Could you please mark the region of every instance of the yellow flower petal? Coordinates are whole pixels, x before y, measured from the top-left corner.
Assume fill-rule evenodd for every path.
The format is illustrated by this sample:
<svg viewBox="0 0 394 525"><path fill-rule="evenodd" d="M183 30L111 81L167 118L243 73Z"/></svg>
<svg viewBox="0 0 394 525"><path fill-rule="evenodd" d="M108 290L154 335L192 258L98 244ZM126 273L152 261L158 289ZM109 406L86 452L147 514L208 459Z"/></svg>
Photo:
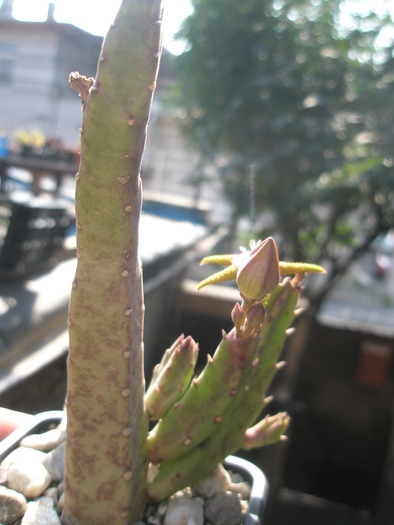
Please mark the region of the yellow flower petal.
<svg viewBox="0 0 394 525"><path fill-rule="evenodd" d="M228 266L232 265L232 261L235 256L234 254L230 254L226 255L215 255L204 257L200 263L200 265L209 264L218 264Z"/></svg>
<svg viewBox="0 0 394 525"><path fill-rule="evenodd" d="M202 288L208 285L213 284L217 284L217 283L229 280L234 280L236 277L238 268L232 265L227 268L210 276L198 284L197 289L198 291Z"/></svg>
<svg viewBox="0 0 394 525"><path fill-rule="evenodd" d="M299 263L279 261L280 275L291 275L299 273L326 273L326 270L322 267L318 265L306 263Z"/></svg>

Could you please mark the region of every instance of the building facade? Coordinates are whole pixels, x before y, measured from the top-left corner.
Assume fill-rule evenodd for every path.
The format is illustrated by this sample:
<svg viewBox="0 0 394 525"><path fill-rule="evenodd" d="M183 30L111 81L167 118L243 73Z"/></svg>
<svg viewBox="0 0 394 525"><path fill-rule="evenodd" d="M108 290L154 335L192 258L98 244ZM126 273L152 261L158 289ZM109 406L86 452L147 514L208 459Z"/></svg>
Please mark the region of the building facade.
<svg viewBox="0 0 394 525"><path fill-rule="evenodd" d="M103 38L92 35L70 24L55 23L53 16L53 4L49 4L48 17L45 22L21 22L12 18L12 2L4 0L0 12L0 129L11 137L21 130L39 129L48 138L61 138L68 146L77 146L79 139L79 130L81 123L81 102L77 94L69 85L68 78L71 71L77 71L87 76L95 76L98 58Z"/></svg>

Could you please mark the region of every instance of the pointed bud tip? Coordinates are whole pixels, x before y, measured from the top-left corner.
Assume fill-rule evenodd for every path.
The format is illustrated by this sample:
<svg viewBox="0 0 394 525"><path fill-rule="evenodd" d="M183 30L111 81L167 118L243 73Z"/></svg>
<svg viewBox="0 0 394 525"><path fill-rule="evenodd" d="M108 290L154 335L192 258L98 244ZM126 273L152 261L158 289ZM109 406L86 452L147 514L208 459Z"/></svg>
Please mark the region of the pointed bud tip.
<svg viewBox="0 0 394 525"><path fill-rule="evenodd" d="M269 293L275 289L278 284L280 279L279 260L277 249L274 239L271 237L256 245L254 249L244 258L239 266L236 280L241 294L244 298L252 300L261 300Z"/></svg>

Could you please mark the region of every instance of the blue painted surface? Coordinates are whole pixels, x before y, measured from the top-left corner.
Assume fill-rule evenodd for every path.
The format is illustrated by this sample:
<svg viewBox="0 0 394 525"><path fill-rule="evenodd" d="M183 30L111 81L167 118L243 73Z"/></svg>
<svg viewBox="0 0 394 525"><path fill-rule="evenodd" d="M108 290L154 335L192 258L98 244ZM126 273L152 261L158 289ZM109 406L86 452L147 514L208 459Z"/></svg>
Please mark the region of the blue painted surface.
<svg viewBox="0 0 394 525"><path fill-rule="evenodd" d="M148 201L143 203L143 212L149 213L154 215L158 217L162 217L168 219L172 219L178 221L187 221L191 222L195 224L205 224L205 219L203 213L199 209L183 206L170 205L165 203L151 202Z"/></svg>

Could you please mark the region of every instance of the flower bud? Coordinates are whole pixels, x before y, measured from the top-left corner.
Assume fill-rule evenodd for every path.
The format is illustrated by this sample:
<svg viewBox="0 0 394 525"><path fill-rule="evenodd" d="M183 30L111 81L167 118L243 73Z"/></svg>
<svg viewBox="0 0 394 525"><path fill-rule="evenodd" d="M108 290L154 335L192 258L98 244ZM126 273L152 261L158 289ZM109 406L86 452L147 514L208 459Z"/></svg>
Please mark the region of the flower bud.
<svg viewBox="0 0 394 525"><path fill-rule="evenodd" d="M244 336L251 334L255 329L259 329L264 319L265 315L265 311L263 306L260 302L252 306L247 312L246 319L244 327Z"/></svg>
<svg viewBox="0 0 394 525"><path fill-rule="evenodd" d="M231 315L234 325L236 328L237 332L240 330L242 325L244 321L244 313L241 308L240 304L237 302L234 307L232 311Z"/></svg>
<svg viewBox="0 0 394 525"><path fill-rule="evenodd" d="M236 281L243 298L250 300L261 300L269 293L275 289L278 284L280 279L279 260L275 242L271 236L255 246L241 262L238 268Z"/></svg>

